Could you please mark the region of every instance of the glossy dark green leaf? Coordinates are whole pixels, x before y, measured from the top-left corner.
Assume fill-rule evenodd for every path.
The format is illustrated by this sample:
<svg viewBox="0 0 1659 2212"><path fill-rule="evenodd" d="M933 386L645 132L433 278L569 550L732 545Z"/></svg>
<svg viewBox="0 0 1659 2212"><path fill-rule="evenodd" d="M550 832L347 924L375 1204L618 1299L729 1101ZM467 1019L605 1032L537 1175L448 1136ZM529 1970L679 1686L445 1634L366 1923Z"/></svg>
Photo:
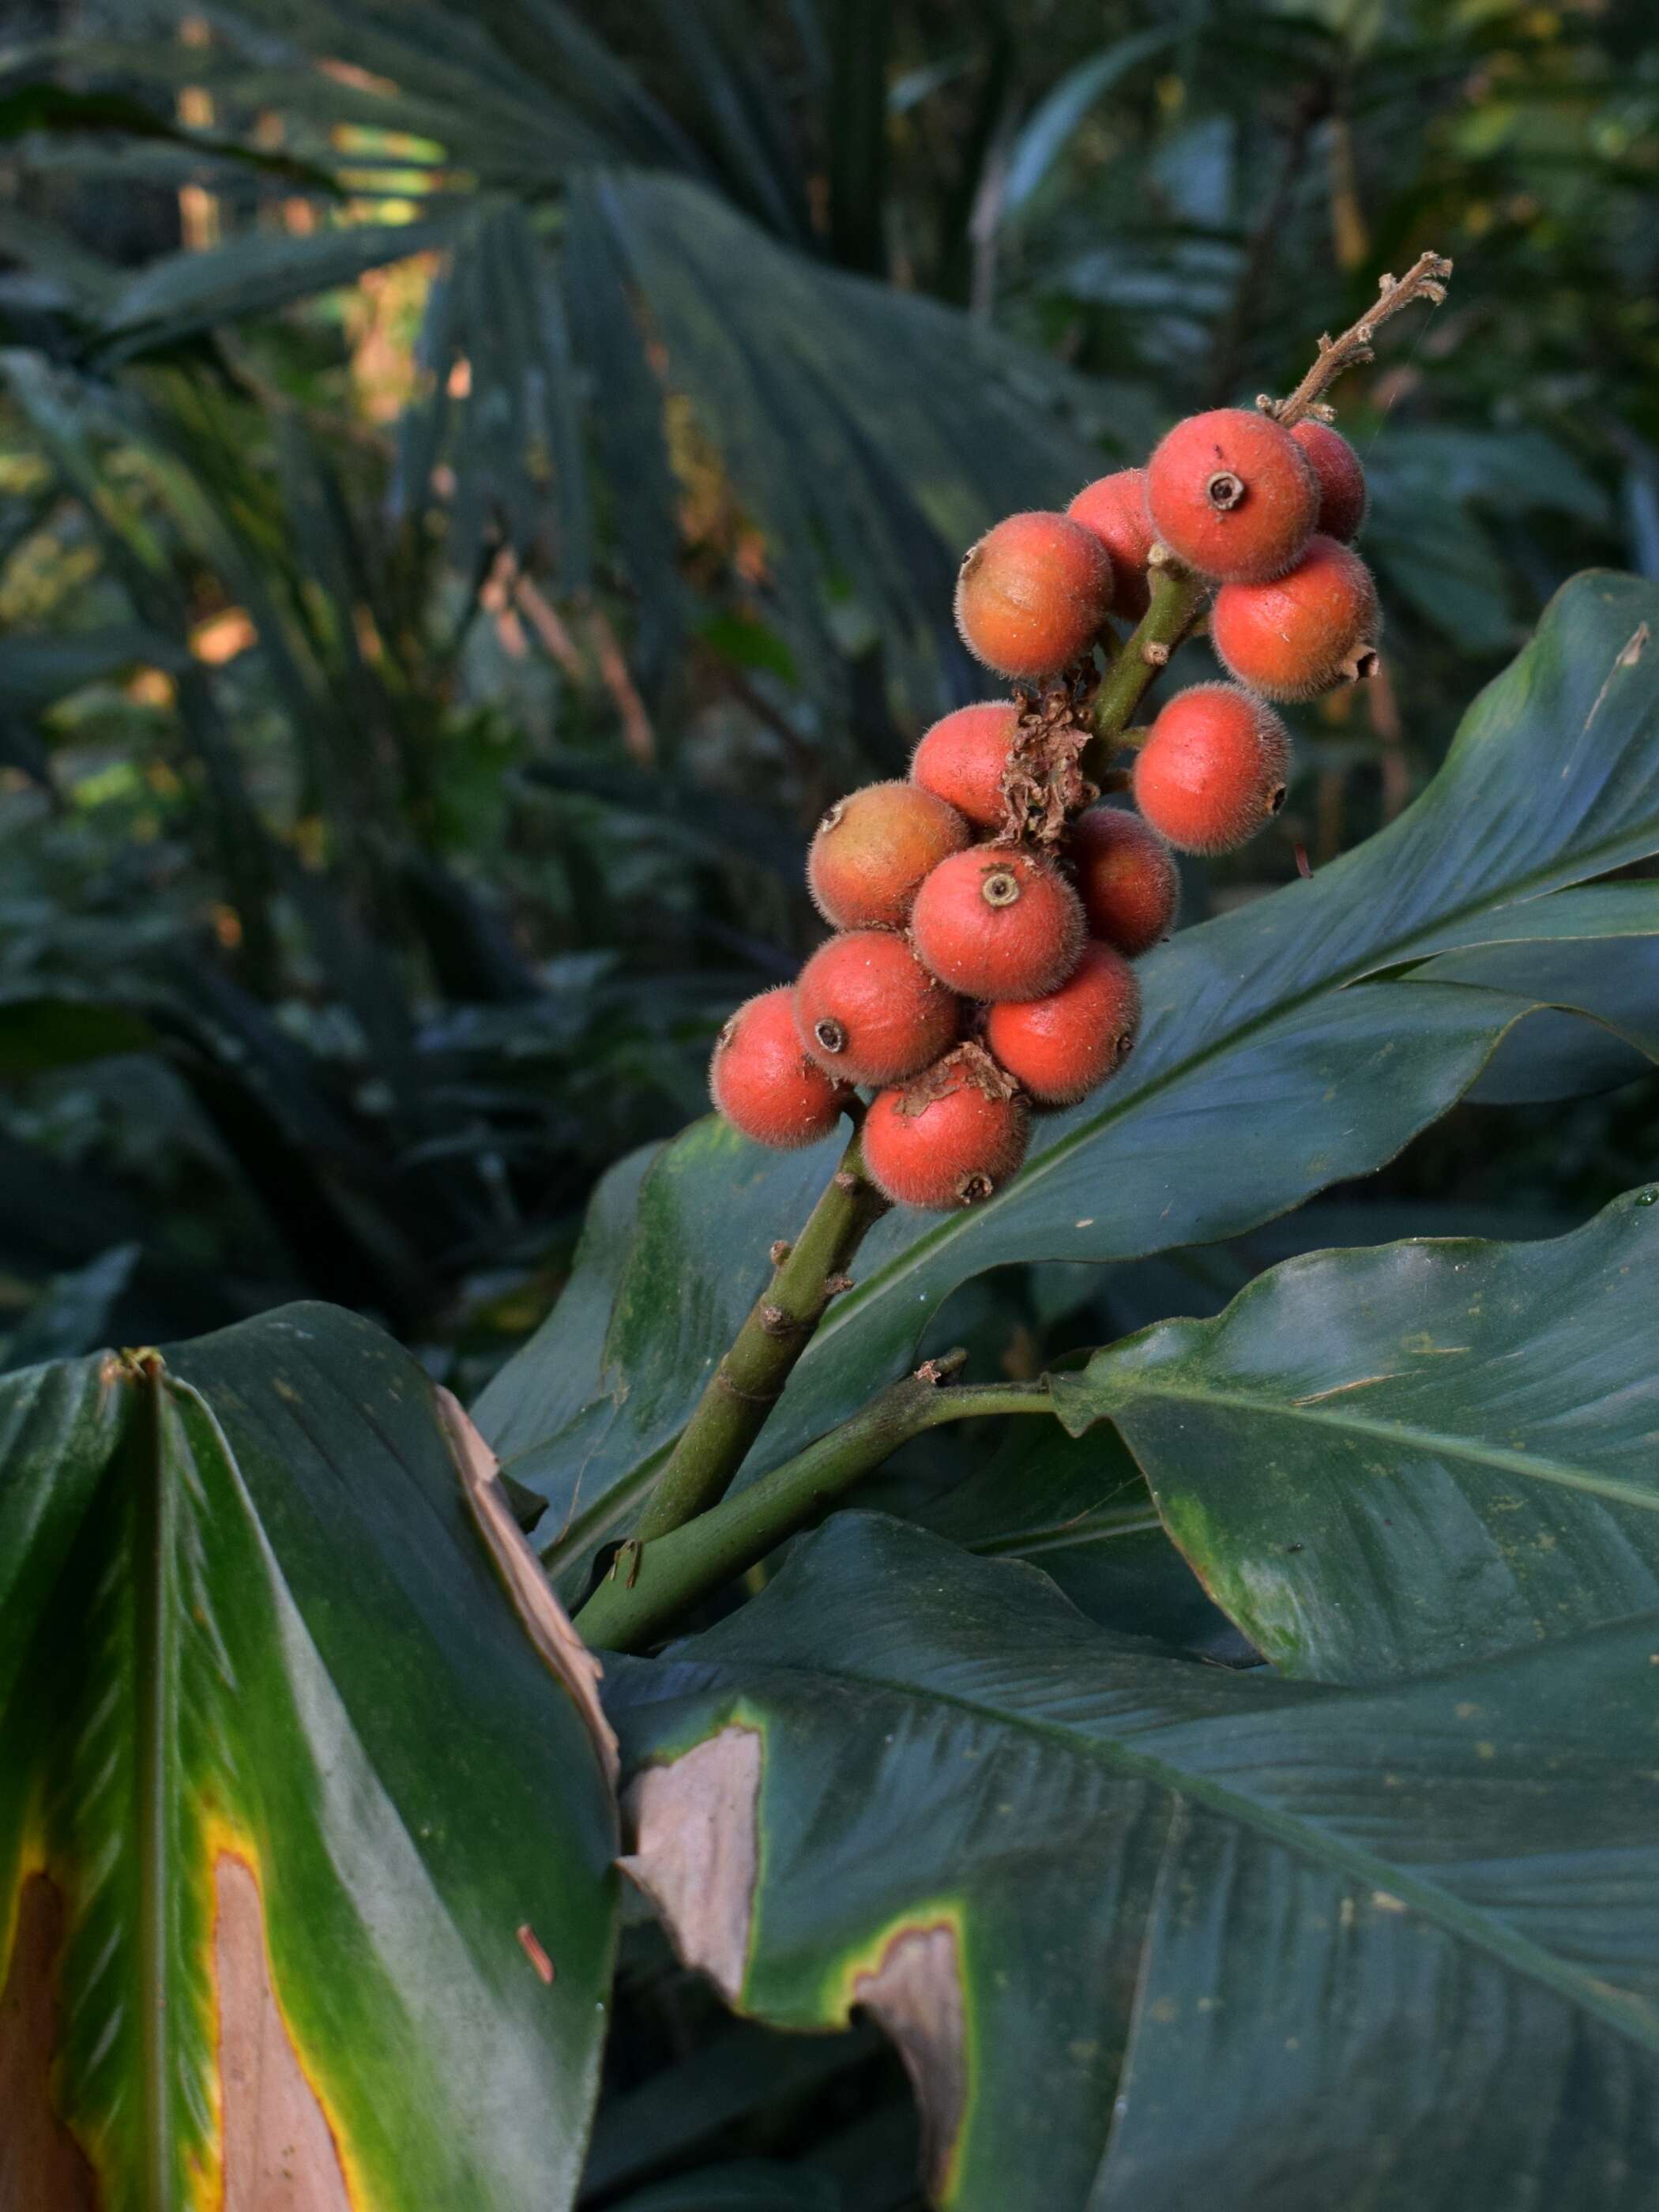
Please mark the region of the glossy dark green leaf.
<svg viewBox="0 0 1659 2212"><path fill-rule="evenodd" d="M1074 1437L1052 1419L1025 1417L1008 1424L996 1450L975 1474L914 1510L918 1522L981 1556L1023 1561L1041 1568L1083 1613L1125 1636L1141 1636L1165 1650L1202 1656L1221 1663L1250 1663L1255 1654L1238 1631L1211 1601L1165 1533L1138 1468L1114 1428L1101 1423Z"/></svg>
<svg viewBox="0 0 1659 2212"><path fill-rule="evenodd" d="M1449 1238L1307 1255L1270 1270L1213 1321L1167 1322L1096 1354L1083 1373L1054 1377L1055 1409L1073 1431L1109 1417L1133 1449L1169 1528L1222 1607L1282 1670L1321 1680L1359 1681L1424 1671L1659 1607L1659 1358L1653 1283L1659 1278L1659 1184L1626 1195L1577 1232L1543 1243L1508 1244Z"/></svg>
<svg viewBox="0 0 1659 2212"><path fill-rule="evenodd" d="M1025 1171L984 1206L940 1219L900 1210L877 1226L855 1265L856 1287L835 1303L761 1440L754 1470L773 1464L844 1416L908 1362L930 1317L960 1282L1010 1261L1114 1261L1240 1234L1331 1183L1375 1170L1462 1096L1535 996L1417 976L1430 954L1550 928L1548 897L1659 848L1659 587L1595 574L1565 587L1524 654L1474 703L1441 774L1398 822L1308 880L1177 936L1140 964L1147 1013L1129 1066L1097 1100L1045 1121ZM721 1347L707 1323L716 1304L741 1310L763 1285L768 1244L796 1231L836 1157L833 1144L804 1155L769 1156L701 1123L662 1154L650 1184L674 1200L643 1212L619 1275L618 1316L608 1389L572 1431L569 1448L542 1452L533 1486L568 1498L580 1476L581 1508L617 1534ZM559 1312L501 1374L481 1418L504 1456L544 1443L514 1414L543 1390L542 1370L565 1366ZM665 1265L685 1287L671 1320L647 1321ZM630 1407L635 1389L652 1418L641 1425ZM609 1517L597 1510L605 1489L617 1493Z"/></svg>
<svg viewBox="0 0 1659 2212"><path fill-rule="evenodd" d="M1586 1018L1552 1010L1507 1036L1470 1094L1480 1103L1526 1103L1583 1095L1635 1079L1659 1058L1659 884L1635 882L1585 887L1518 909L1494 935L1492 922L1463 933L1466 943L1444 951L1412 971L1414 981L1468 983L1533 995L1557 1008L1577 1007Z"/></svg>
<svg viewBox="0 0 1659 2212"><path fill-rule="evenodd" d="M276 2202L280 2177L318 2212L459 2204L507 2212L572 2203L597 2075L614 1928L611 1790L578 1698L527 1634L463 1490L465 1431L447 1422L419 1365L365 1322L326 1307L298 1307L170 1352L30 1369L0 1385L0 1918L9 1933L0 1980L0 2081L9 2084L7 2172L17 2206L197 2207Z"/></svg>
<svg viewBox="0 0 1659 2212"><path fill-rule="evenodd" d="M1212 2199L1244 2212L1509 2212L1540 2190L1559 2212L1642 2212L1659 2154L1659 1778L1650 1753L1659 1723L1659 1618L1650 1616L1405 1686L1346 1691L1151 1656L1087 1622L1032 1569L976 1560L904 1524L846 1513L805 1543L760 1599L659 1662L626 1662L611 1697L635 1783L635 1869L680 1939L741 2011L799 2029L835 2025L861 2003L896 2038L920 2087L934 2201L959 2212L1180 2212ZM681 1815L695 1804L706 1816L700 1850Z"/></svg>

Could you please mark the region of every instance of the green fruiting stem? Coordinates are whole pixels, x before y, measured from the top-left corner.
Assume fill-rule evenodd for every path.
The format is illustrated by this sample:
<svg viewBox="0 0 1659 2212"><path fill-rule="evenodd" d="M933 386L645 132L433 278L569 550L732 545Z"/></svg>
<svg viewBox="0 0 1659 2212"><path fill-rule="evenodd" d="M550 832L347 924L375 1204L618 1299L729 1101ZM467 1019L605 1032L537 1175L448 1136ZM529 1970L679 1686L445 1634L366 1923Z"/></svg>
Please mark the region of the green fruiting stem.
<svg viewBox="0 0 1659 2212"><path fill-rule="evenodd" d="M775 1273L724 1358L682 1433L647 1504L635 1534L640 1543L660 1538L702 1513L720 1498L769 1415L834 1295L847 1286L844 1272L868 1230L889 1204L864 1175L859 1134L855 1132L836 1172L793 1246L774 1248Z"/></svg>
<svg viewBox="0 0 1659 2212"><path fill-rule="evenodd" d="M1108 667L1091 707L1095 734L1084 751L1081 763L1084 772L1103 788L1115 755L1126 744L1143 742L1150 732L1130 727L1145 694L1192 628L1204 605L1206 586L1157 546L1149 566L1150 602L1147 613Z"/></svg>
<svg viewBox="0 0 1659 2212"><path fill-rule="evenodd" d="M952 1421L1003 1413L1052 1413L1048 1382L945 1388L966 1355L958 1351L930 1363L890 1387L850 1419L744 1490L676 1531L643 1546L625 1546L611 1572L577 1614L575 1625L590 1646L634 1651L650 1643L690 1606L738 1576L819 1514L830 1503L880 1466L899 1446L926 1430Z"/></svg>

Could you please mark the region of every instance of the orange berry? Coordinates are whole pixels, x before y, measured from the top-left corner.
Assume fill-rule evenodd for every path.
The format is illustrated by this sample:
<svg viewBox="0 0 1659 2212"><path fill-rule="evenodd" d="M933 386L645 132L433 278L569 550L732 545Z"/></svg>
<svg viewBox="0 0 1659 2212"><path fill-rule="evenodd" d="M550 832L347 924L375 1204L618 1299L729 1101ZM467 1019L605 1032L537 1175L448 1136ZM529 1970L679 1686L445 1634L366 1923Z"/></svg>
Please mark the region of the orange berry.
<svg viewBox="0 0 1659 2212"><path fill-rule="evenodd" d="M833 938L808 959L794 988L794 1016L799 1042L818 1065L850 1083L872 1085L902 1082L937 1058L959 1033L960 1011L957 1000L920 963L903 938L889 933L867 929Z"/></svg>
<svg viewBox="0 0 1659 2212"><path fill-rule="evenodd" d="M1086 810L1073 824L1068 848L1088 931L1131 958L1140 955L1169 933L1175 921L1180 897L1179 873L1168 842L1139 815L1124 808L1103 805Z"/></svg>
<svg viewBox="0 0 1659 2212"><path fill-rule="evenodd" d="M971 997L987 1000L1036 997L1055 988L1073 968L1085 932L1077 892L1051 866L1018 849L985 844L951 856L933 871L918 894L911 920L912 939L921 959L943 982Z"/></svg>
<svg viewBox="0 0 1659 2212"><path fill-rule="evenodd" d="M1130 963L1109 945L1087 944L1074 972L1055 992L1032 1000L999 1003L989 1009L985 1031L986 1043L997 1062L1042 1104L1065 1105L1077 1102L1114 1073L1132 1047L1140 1013L1140 990Z"/></svg>
<svg viewBox="0 0 1659 2212"><path fill-rule="evenodd" d="M1371 674L1376 666L1380 618L1375 583L1364 562L1346 546L1322 535L1313 538L1301 563L1283 578L1261 584L1227 583L1212 603L1209 635L1218 657L1233 677L1271 699L1298 701Z"/></svg>
<svg viewBox="0 0 1659 2212"><path fill-rule="evenodd" d="M958 629L969 650L985 665L1009 677L1028 679L1048 675L1087 655L1111 605L1114 583L1110 558L1097 536L1062 514L1032 511L1007 517L981 538L964 558L957 584L955 610Z"/></svg>
<svg viewBox="0 0 1659 2212"><path fill-rule="evenodd" d="M1193 687L1176 695L1163 708L1135 761L1133 797L1148 823L1179 849L1211 855L1231 850L1256 834L1283 805L1290 761L1290 741L1284 725L1271 708L1241 688L1217 684Z"/></svg>
<svg viewBox="0 0 1659 2212"><path fill-rule="evenodd" d="M1329 426L1310 416L1293 425L1290 434L1306 453L1318 481L1320 501L1315 532L1345 543L1352 541L1363 525L1369 501L1364 467L1350 443Z"/></svg>
<svg viewBox="0 0 1659 2212"><path fill-rule="evenodd" d="M1205 577L1224 581L1261 580L1281 574L1298 559L1314 529L1320 490L1311 462L1291 434L1266 415L1239 409L1219 409L1194 416L1176 424L1154 452L1146 469L1148 509L1155 532L1178 559Z"/></svg>
<svg viewBox="0 0 1659 2212"><path fill-rule="evenodd" d="M900 1204L945 1212L985 1199L1018 1171L1030 1137L1028 1109L981 1048L970 1044L958 1048L906 1090L885 1089L873 1100L863 1125L862 1148L866 1172L887 1197Z"/></svg>
<svg viewBox="0 0 1659 2212"><path fill-rule="evenodd" d="M1114 611L1137 623L1150 606L1150 588L1146 568L1154 535L1146 512L1145 470L1131 467L1097 479L1075 495L1066 514L1093 532L1105 545L1111 559L1115 580Z"/></svg>
<svg viewBox="0 0 1659 2212"><path fill-rule="evenodd" d="M834 805L823 817L810 848L806 871L809 890L820 911L832 925L842 929L902 926L919 885L939 860L967 845L969 830L957 811L931 792L896 780L865 787Z"/></svg>
<svg viewBox="0 0 1659 2212"><path fill-rule="evenodd" d="M830 1133L854 1094L849 1085L834 1080L805 1054L795 1027L793 990L783 985L750 999L730 1017L717 1038L710 1068L710 1091L716 1109L745 1137L775 1148L792 1149L811 1145Z"/></svg>
<svg viewBox="0 0 1659 2212"><path fill-rule="evenodd" d="M943 717L928 729L918 744L910 766L911 781L949 804L976 828L1000 830L1006 818L1000 781L1013 743L1020 711L1012 702L990 702L965 706Z"/></svg>

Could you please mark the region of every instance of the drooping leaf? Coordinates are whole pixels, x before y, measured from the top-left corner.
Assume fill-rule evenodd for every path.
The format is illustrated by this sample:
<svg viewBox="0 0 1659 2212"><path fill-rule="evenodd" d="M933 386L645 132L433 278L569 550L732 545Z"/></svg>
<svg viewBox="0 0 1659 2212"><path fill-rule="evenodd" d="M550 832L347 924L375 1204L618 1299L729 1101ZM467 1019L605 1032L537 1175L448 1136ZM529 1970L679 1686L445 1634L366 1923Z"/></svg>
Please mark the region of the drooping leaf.
<svg viewBox="0 0 1659 2212"><path fill-rule="evenodd" d="M1440 775L1396 823L1313 877L1177 937L1140 964L1146 1011L1140 1042L1124 1072L1094 1101L1045 1121L1024 1172L983 1206L938 1220L900 1211L878 1225L787 1389L753 1462L758 1472L835 1424L908 1363L929 1319L957 1284L1017 1260L1114 1261L1240 1234L1331 1183L1375 1170L1462 1095L1535 996L1418 976L1427 955L1551 927L1548 896L1659 849L1659 590L1638 580L1591 574L1557 597L1528 649L1474 703ZM723 1345L714 1330L647 1322L652 1277L671 1264L683 1285L683 1312L741 1310L763 1286L769 1243L794 1233L835 1162L833 1143L804 1154L766 1156L712 1124L698 1124L661 1155L645 1192L674 1193L673 1209L645 1212L617 1273L617 1327L605 1392L556 1449L514 1414L543 1390L542 1370L563 1365L559 1310L497 1377L480 1419L507 1454L544 1445L530 1482L567 1504L580 1476L581 1510L618 1534ZM682 1206L696 1233L672 1229Z"/></svg>
<svg viewBox="0 0 1659 2212"><path fill-rule="evenodd" d="M353 279L366 270L443 246L453 234L441 221L398 225L362 225L299 234L275 233L236 239L209 252L185 252L152 263L131 279L110 308L107 344L116 359L143 348L158 349L192 332L261 313Z"/></svg>
<svg viewBox="0 0 1659 2212"><path fill-rule="evenodd" d="M0 1366L15 1370L58 1359L79 1358L108 1338L112 1311L127 1289L139 1258L140 1248L135 1242L113 1245L78 1269L58 1275L50 1281L0 1351Z"/></svg>
<svg viewBox="0 0 1659 2212"><path fill-rule="evenodd" d="M1509 2212L1541 2178L1561 2212L1639 2212L1659 2149L1659 1787L1649 1750L1659 1717L1658 1623L1650 1616L1413 1684L1361 1692L1152 1657L1085 1621L1033 1570L975 1560L904 1524L846 1513L805 1543L761 1598L660 1662L628 1662L611 1698L635 1781L633 1870L653 1893L682 1948L744 2013L799 2029L836 2026L862 2004L894 2035L920 2089L933 2201L966 2212L1042 2203L1047 2212L1181 2212L1218 2189L1237 2212Z"/></svg>
<svg viewBox="0 0 1659 2212"><path fill-rule="evenodd" d="M19 2206L264 2203L279 2175L319 2212L452 2203L511 2209L572 2202L596 2076L614 1923L610 1789L578 1701L532 1642L501 1583L514 1554L488 1548L465 1498L453 1434L420 1368L370 1326L337 1310L304 1306L179 1349L29 1370L0 1385L0 1925L9 1930L0 2008L0 2079L15 2085L6 2148Z"/></svg>
<svg viewBox="0 0 1659 2212"><path fill-rule="evenodd" d="M1008 155L1003 203L1010 212L1017 211L1035 192L1091 106L1140 63L1167 49L1181 34L1181 27L1172 25L1138 32L1120 39L1071 68L1048 91L1021 127Z"/></svg>
<svg viewBox="0 0 1659 2212"><path fill-rule="evenodd" d="M1425 1671L1638 1612L1659 1611L1659 1376L1653 1285L1659 1263L1659 1184L1625 1196L1576 1233L1541 1243L1507 1244L1448 1238L1307 1255L1270 1270L1213 1321L1167 1322L1097 1353L1084 1372L1054 1377L1055 1410L1073 1431L1109 1417L1139 1459L1167 1526L1223 1607L1282 1670L1316 1680L1353 1682Z"/></svg>

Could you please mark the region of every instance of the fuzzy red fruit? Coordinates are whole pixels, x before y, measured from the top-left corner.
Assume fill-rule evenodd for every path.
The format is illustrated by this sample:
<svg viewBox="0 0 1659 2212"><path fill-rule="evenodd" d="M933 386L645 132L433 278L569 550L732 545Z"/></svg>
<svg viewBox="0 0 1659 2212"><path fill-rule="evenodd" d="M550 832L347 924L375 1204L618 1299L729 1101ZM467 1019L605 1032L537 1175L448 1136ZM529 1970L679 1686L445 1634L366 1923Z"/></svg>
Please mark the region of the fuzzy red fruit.
<svg viewBox="0 0 1659 2212"><path fill-rule="evenodd" d="M1241 688L1219 684L1192 687L1172 698L1160 712L1134 765L1133 794L1147 822L1179 850L1212 855L1235 848L1256 834L1279 811L1285 798L1291 750L1288 732L1272 708Z"/></svg>
<svg viewBox="0 0 1659 2212"><path fill-rule="evenodd" d="M1380 621L1375 583L1364 562L1349 548L1322 535L1311 540L1303 562L1287 575L1264 584L1227 584L1216 595L1211 614L1211 641L1218 658L1234 678L1271 699L1302 700L1374 672Z"/></svg>
<svg viewBox="0 0 1659 2212"><path fill-rule="evenodd" d="M1130 963L1109 945L1092 943L1085 946L1075 971L1057 991L1035 1000L999 1003L988 1010L985 1041L994 1059L1038 1103L1063 1106L1079 1101L1114 1073L1131 1048L1140 1016L1140 991Z"/></svg>
<svg viewBox="0 0 1659 2212"><path fill-rule="evenodd" d="M710 1065L710 1091L716 1109L745 1137L774 1148L793 1149L810 1145L828 1135L854 1095L848 1085L836 1081L805 1054L795 1026L793 990L784 985L749 1000L734 1012L720 1031Z"/></svg>
<svg viewBox="0 0 1659 2212"><path fill-rule="evenodd" d="M911 935L921 959L943 982L969 997L988 1000L1037 997L1054 988L1073 970L1084 936L1083 914L1076 892L1052 867L1019 850L985 844L951 856L934 869L921 888L912 912Z"/></svg>
<svg viewBox="0 0 1659 2212"><path fill-rule="evenodd" d="M1169 844L1144 818L1127 809L1102 805L1079 815L1071 831L1069 852L1089 933L1133 959L1149 949L1171 930L1179 907L1180 876Z"/></svg>
<svg viewBox="0 0 1659 2212"><path fill-rule="evenodd" d="M809 851L806 872L809 890L823 917L840 929L902 926L921 884L940 860L969 842L969 828L958 811L932 793L904 781L888 781L863 787L832 806L822 819Z"/></svg>
<svg viewBox="0 0 1659 2212"><path fill-rule="evenodd" d="M919 742L911 763L910 775L914 782L947 803L976 828L992 832L1003 827L1006 812L1000 786L1018 726L1020 709L1011 702L995 702L974 704L953 711L932 726Z"/></svg>
<svg viewBox="0 0 1659 2212"><path fill-rule="evenodd" d="M1089 653L1112 603L1114 583L1111 559L1097 536L1063 514L1032 511L1008 517L987 533L966 555L957 580L955 609L958 629L969 650L985 665L1009 677L1029 679L1048 675L1080 659Z"/></svg>
<svg viewBox="0 0 1659 2212"><path fill-rule="evenodd" d="M1176 425L1155 450L1146 469L1148 510L1154 531L1176 557L1204 577L1223 581L1263 580L1282 574L1298 560L1314 529L1319 501L1319 484L1310 461L1291 434L1265 415L1239 409L1219 409L1194 416Z"/></svg>
<svg viewBox="0 0 1659 2212"><path fill-rule="evenodd" d="M1114 612L1138 623L1150 605L1150 586L1146 567L1154 537L1146 511L1146 471L1133 467L1110 474L1091 483L1072 501L1066 513L1103 540L1110 556L1115 577Z"/></svg>
<svg viewBox="0 0 1659 2212"><path fill-rule="evenodd" d="M955 998L920 963L903 938L882 931L860 931L834 938L807 961L794 988L794 1016L799 1042L811 1057L826 1070L852 1084L878 1085L905 1081L944 1053L959 1032L960 1008Z"/></svg>
<svg viewBox="0 0 1659 2212"><path fill-rule="evenodd" d="M1350 443L1331 427L1310 416L1294 425L1290 433L1307 455L1319 485L1319 505L1316 532L1344 543L1352 542L1362 526L1367 509L1368 494L1364 467Z"/></svg>
<svg viewBox="0 0 1659 2212"><path fill-rule="evenodd" d="M880 1190L896 1203L944 1212L984 1200L1016 1173L1024 1158L1030 1132L1027 1107L980 1048L970 1044L960 1047L907 1090L884 1090L871 1105L862 1128L864 1169Z"/></svg>

